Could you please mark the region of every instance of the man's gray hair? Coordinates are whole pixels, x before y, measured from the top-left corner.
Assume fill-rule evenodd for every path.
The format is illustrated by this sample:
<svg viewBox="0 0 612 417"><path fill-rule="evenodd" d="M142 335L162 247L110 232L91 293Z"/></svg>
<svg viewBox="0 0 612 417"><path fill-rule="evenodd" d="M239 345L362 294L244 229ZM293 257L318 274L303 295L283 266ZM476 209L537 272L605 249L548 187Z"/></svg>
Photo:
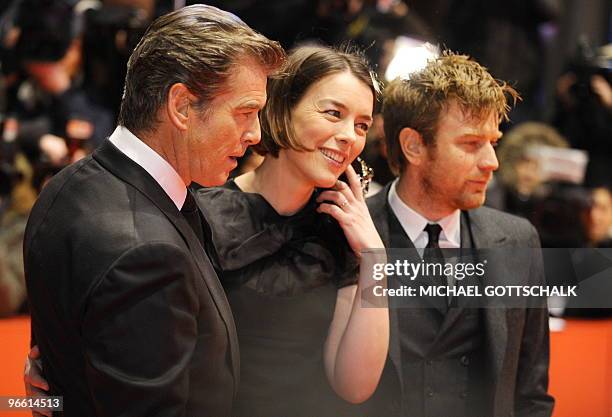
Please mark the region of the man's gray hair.
<svg viewBox="0 0 612 417"><path fill-rule="evenodd" d="M166 100L170 87L177 83L183 83L199 99L195 105L201 109L220 91L229 76L234 65L242 59L253 59L270 73L280 68L284 61L285 54L281 46L253 30L235 15L211 6L193 4L160 17L151 24L131 55L128 64L124 90L118 122L135 133L155 130L157 123L156 115Z"/></svg>

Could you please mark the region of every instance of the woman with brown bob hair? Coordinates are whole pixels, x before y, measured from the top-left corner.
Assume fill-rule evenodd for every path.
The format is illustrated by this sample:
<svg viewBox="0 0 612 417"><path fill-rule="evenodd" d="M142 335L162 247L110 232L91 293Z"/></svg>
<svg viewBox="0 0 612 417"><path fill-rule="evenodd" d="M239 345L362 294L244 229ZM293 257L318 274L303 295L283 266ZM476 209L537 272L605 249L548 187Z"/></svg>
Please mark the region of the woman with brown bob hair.
<svg viewBox="0 0 612 417"><path fill-rule="evenodd" d="M375 390L385 362L388 345L388 311L383 308L361 308L360 302L361 289L365 282L360 282L358 270L362 249L384 247L365 204L358 176L350 164L363 149L379 87L364 58L356 53L319 46L301 46L290 53L285 70L268 82L268 100L261 117L263 139L255 150L266 157L256 170L242 175L222 187L199 190L197 195L201 209L210 227L214 259L235 317L241 352L241 380L234 412L236 416L336 416L350 411L349 403L364 402ZM337 180L345 172L349 183Z"/></svg>

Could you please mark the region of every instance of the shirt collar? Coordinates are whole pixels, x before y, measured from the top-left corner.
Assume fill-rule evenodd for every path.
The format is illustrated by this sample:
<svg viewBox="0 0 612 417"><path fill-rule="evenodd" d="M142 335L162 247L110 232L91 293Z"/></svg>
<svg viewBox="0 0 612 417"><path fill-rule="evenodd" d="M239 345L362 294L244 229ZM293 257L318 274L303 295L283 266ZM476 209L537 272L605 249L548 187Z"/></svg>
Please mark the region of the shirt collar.
<svg viewBox="0 0 612 417"><path fill-rule="evenodd" d="M183 181L174 168L163 158L126 128L122 126L117 126L115 130L109 138L109 141L119 149L119 150L149 173L171 199L179 211L182 207L185 201L187 194L187 189Z"/></svg>
<svg viewBox="0 0 612 417"><path fill-rule="evenodd" d="M419 236L423 232L426 225L431 222L406 204L398 195L396 189L398 178L391 185L388 196L388 202L403 228L412 242L415 242ZM460 210L455 210L454 212L436 222L442 227L442 234L441 238L447 240L456 247L460 247Z"/></svg>

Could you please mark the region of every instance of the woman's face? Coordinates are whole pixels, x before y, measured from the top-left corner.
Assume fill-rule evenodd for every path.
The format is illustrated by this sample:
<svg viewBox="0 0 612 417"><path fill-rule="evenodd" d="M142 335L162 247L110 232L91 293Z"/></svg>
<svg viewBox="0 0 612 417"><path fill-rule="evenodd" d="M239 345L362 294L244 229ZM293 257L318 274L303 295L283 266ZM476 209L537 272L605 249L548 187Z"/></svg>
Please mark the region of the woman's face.
<svg viewBox="0 0 612 417"><path fill-rule="evenodd" d="M367 131L372 123L372 117L374 97L370 87L347 71L329 75L311 85L291 113L291 120L296 139L310 151L280 150L279 158L286 158L288 170L299 179L315 187L330 188L353 160L360 154L364 147Z"/></svg>

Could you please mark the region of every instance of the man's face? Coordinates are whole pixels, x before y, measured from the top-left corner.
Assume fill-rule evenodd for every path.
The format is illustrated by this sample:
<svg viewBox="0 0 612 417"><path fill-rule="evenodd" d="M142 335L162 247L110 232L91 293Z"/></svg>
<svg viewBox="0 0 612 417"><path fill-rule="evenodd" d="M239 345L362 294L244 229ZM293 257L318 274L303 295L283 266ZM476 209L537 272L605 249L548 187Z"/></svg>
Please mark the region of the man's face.
<svg viewBox="0 0 612 417"><path fill-rule="evenodd" d="M431 205L439 212L451 212L457 209L466 210L481 206L484 202L487 185L498 166L498 161L494 151L494 147L501 134L497 115L492 112L484 119L478 119L464 113L456 102L451 101L447 107L441 111L433 146L425 146L425 153L422 164L418 166L422 188L431 199Z"/></svg>
<svg viewBox="0 0 612 417"><path fill-rule="evenodd" d="M201 114L191 120L187 133L191 180L205 186L215 186L225 183L231 170L236 167L238 158L243 155L248 146L258 143L261 137L258 113L266 103L266 93L267 71L253 60L245 60L236 64L224 87L220 91L205 107Z"/></svg>

